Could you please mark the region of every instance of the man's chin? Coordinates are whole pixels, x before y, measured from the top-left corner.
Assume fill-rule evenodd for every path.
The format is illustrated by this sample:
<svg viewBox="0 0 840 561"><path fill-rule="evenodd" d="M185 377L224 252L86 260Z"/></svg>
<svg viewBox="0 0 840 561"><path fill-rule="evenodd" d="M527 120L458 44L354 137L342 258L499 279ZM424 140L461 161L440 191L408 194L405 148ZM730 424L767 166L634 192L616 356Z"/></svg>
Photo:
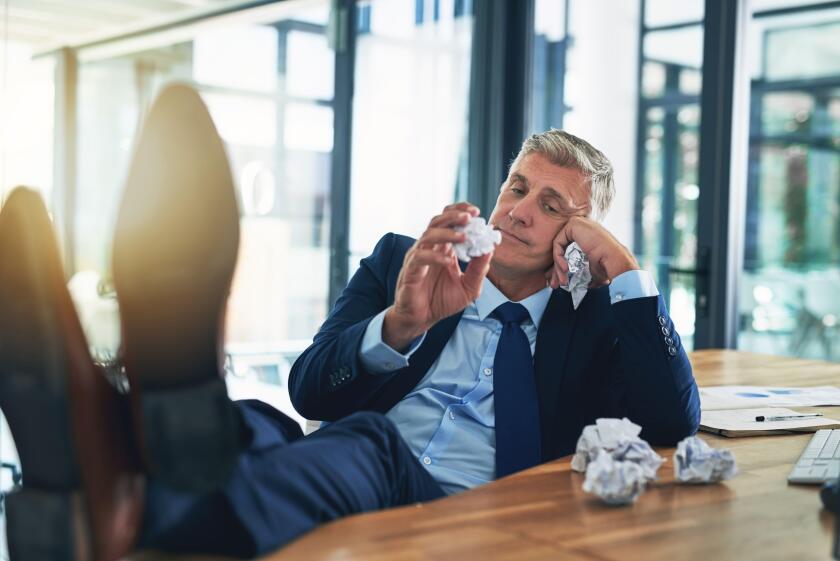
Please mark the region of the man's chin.
<svg viewBox="0 0 840 561"><path fill-rule="evenodd" d="M526 277L545 270L548 266L542 266L542 260L538 263L524 256L521 250L517 252L516 249L509 247L505 249L503 241L495 250L491 264L491 270L495 270L502 273L506 276L521 276Z"/></svg>

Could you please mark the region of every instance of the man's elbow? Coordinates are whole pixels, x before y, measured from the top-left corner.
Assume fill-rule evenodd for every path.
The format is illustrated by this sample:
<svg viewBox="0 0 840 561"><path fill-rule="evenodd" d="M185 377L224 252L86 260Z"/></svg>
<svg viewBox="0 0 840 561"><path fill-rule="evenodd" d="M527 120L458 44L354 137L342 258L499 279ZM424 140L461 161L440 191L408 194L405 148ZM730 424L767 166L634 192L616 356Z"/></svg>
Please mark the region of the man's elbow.
<svg viewBox="0 0 840 561"><path fill-rule="evenodd" d="M700 423L700 400L693 396L682 410L668 419L664 419L653 426L643 427L641 437L654 446L676 446L678 442L687 437L697 433Z"/></svg>
<svg viewBox="0 0 840 561"><path fill-rule="evenodd" d="M288 380L288 388L290 400L294 408L299 414L308 419L315 420L320 420L317 416L317 404L320 400L312 395L313 392L307 390L307 383L304 373L304 367L300 365L300 358L291 369Z"/></svg>

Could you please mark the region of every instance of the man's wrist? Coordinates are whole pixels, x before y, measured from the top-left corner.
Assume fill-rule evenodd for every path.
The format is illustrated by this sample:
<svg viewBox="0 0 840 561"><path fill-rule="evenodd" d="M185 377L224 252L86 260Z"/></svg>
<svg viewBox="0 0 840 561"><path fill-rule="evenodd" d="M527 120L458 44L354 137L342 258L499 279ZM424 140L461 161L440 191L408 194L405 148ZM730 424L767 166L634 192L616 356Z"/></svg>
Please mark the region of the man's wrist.
<svg viewBox="0 0 840 561"><path fill-rule="evenodd" d="M609 280L612 280L624 273L633 270L640 270L641 268L633 255L629 254L618 260L613 264L608 267L605 267Z"/></svg>
<svg viewBox="0 0 840 561"><path fill-rule="evenodd" d="M410 319L402 316L392 307L387 310L383 320L382 331L382 341L397 352L403 352L413 340L425 333L426 329Z"/></svg>

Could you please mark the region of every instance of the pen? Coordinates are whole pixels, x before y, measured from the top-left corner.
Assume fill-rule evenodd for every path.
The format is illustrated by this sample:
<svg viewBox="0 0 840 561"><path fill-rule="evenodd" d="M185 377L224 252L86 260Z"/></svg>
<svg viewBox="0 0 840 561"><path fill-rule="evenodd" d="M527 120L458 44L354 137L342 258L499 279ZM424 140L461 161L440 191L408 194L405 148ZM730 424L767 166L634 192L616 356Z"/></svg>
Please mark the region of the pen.
<svg viewBox="0 0 840 561"><path fill-rule="evenodd" d="M801 419L818 417L823 415L820 413L812 413L810 414L793 415L779 416L756 416L755 419L758 422L783 421L788 420L797 420Z"/></svg>

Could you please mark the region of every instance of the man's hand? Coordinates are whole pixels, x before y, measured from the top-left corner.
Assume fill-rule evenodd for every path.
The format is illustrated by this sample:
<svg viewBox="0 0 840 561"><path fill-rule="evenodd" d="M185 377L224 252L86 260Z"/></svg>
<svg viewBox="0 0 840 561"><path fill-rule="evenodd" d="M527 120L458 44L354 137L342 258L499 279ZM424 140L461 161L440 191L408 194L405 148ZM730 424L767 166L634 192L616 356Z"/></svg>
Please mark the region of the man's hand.
<svg viewBox="0 0 840 561"><path fill-rule="evenodd" d="M568 284L568 263L565 258L566 248L575 241L581 249L588 257L592 280L589 286L593 288L607 284L613 279L624 272L640 268L633 254L608 231L596 222L588 218L576 216L570 219L554 239L553 248L554 265L546 272L546 277L552 289Z"/></svg>
<svg viewBox="0 0 840 561"><path fill-rule="evenodd" d="M461 311L478 297L484 279L488 271L492 253L471 260L465 272L461 271L451 245L465 241L465 234L451 228L466 225L470 218L479 215L479 209L467 202L446 206L442 213L431 220L427 229L406 254L398 279L394 304L387 310L383 325L383 341L398 352L404 350L411 341L425 332L440 320Z"/></svg>

